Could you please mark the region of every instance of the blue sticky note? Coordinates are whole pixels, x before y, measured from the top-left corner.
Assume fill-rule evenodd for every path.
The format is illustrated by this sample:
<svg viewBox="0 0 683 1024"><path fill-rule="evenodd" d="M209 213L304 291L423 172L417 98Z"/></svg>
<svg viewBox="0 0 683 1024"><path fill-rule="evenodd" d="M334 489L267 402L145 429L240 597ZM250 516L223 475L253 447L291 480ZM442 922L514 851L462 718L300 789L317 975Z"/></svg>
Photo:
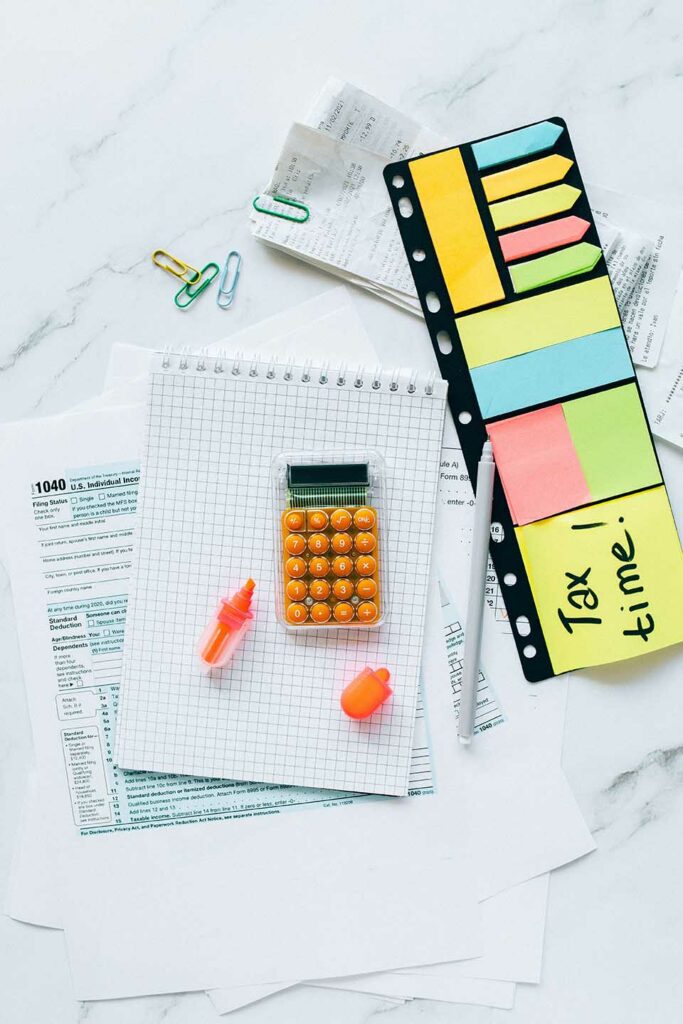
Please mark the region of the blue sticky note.
<svg viewBox="0 0 683 1024"><path fill-rule="evenodd" d="M552 147L565 129L561 126L547 120L533 125L476 143L471 146L478 168L482 170L544 151Z"/></svg>
<svg viewBox="0 0 683 1024"><path fill-rule="evenodd" d="M485 420L620 381L634 379L634 372L623 332L619 327L560 343L472 369L471 375L482 416Z"/></svg>

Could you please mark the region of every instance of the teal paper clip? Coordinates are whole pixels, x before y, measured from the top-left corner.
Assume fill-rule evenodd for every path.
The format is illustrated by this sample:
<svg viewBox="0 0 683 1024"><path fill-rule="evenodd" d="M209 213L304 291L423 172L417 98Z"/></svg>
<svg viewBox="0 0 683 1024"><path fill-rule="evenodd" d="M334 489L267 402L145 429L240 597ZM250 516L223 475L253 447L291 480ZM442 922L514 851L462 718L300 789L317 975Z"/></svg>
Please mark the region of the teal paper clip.
<svg viewBox="0 0 683 1024"><path fill-rule="evenodd" d="M233 303L240 273L242 258L238 251L232 249L227 256L221 277L219 281L216 303L222 309L230 309Z"/></svg>
<svg viewBox="0 0 683 1024"><path fill-rule="evenodd" d="M303 211L303 217L293 216L285 212L281 212L258 205L258 202L261 197L260 194L253 199L253 208L259 212L282 219L296 223L304 223L310 218L310 211L308 207L302 203L296 201L279 195L268 196L274 203L278 203Z"/></svg>
<svg viewBox="0 0 683 1024"><path fill-rule="evenodd" d="M212 282L216 277L220 271L220 267L214 262L209 262L202 269L199 281L193 284L188 282L175 294L174 301L178 308L183 309L189 307ZM187 297L187 301L180 301L183 296Z"/></svg>

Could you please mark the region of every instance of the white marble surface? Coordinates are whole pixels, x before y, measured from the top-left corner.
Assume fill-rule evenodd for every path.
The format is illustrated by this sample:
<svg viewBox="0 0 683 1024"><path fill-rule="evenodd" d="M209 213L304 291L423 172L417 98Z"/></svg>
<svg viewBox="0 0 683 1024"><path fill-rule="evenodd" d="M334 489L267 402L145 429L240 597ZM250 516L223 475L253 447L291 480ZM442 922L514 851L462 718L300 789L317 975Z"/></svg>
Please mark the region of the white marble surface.
<svg viewBox="0 0 683 1024"><path fill-rule="evenodd" d="M466 4L445 0L275 4L200 0L39 3L5 5L1 63L4 80L0 217L4 290L0 313L0 419L59 411L97 392L112 342L205 344L323 290L331 279L251 243L245 212L250 198L267 179L290 121L302 113L328 73L348 78L459 141L555 113L567 117L586 180L680 202L683 146L679 125L683 88L682 12L678 0L639 0ZM680 853L683 824L683 674L680 661L664 655L655 675L641 663L573 681L570 697L564 764L599 843L598 853L552 877L544 979L541 987L520 986L513 1012L417 1001L398 1008L367 996L308 990L284 994L236 1014L238 1021L363 1024L383 1011L404 1024L445 1022L534 1024L674 1022L683 1003ZM0 1017L10 1024L92 1022L199 1024L217 1017L203 993L78 1007L71 997L62 936L0 919ZM2 654L0 669L0 891L6 876L32 750L7 579L1 574ZM159 245L199 262L239 248L245 260L237 307L226 315L208 299L184 316L172 306L172 282L152 266L148 254ZM428 341L419 322L363 295L359 307L376 345L391 361L414 362ZM681 482L683 454L668 451L665 469Z"/></svg>

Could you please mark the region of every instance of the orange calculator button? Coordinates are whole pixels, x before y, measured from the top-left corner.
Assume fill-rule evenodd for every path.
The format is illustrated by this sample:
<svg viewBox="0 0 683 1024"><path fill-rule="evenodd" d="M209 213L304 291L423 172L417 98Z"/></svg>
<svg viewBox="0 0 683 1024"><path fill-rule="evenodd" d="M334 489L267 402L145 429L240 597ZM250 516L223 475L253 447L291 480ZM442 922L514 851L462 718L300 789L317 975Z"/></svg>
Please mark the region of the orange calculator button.
<svg viewBox="0 0 683 1024"><path fill-rule="evenodd" d="M329 571L329 561L324 557L320 556L311 557L308 567L311 574L315 577L325 577Z"/></svg>
<svg viewBox="0 0 683 1024"><path fill-rule="evenodd" d="M345 554L349 552L353 546L353 542L350 534L341 532L334 534L331 542L333 550L338 554Z"/></svg>
<svg viewBox="0 0 683 1024"><path fill-rule="evenodd" d="M329 548L330 542L328 537L323 533L314 533L309 537L308 544L309 549L313 554L320 555L325 553Z"/></svg>
<svg viewBox="0 0 683 1024"><path fill-rule="evenodd" d="M310 583L309 592L311 597L316 601L325 601L330 595L331 590L330 585L325 579L315 579Z"/></svg>
<svg viewBox="0 0 683 1024"><path fill-rule="evenodd" d="M377 590L377 584L375 580L370 578L361 578L356 585L356 591L359 597L365 600L375 597Z"/></svg>
<svg viewBox="0 0 683 1024"><path fill-rule="evenodd" d="M292 601L302 601L306 597L307 589L306 585L301 579L292 579L287 583L286 590L286 596Z"/></svg>
<svg viewBox="0 0 683 1024"><path fill-rule="evenodd" d="M331 615L331 610L328 604L320 602L313 604L310 611L311 619L318 623L323 623L328 621Z"/></svg>
<svg viewBox="0 0 683 1024"><path fill-rule="evenodd" d="M359 621L364 622L372 622L377 616L377 605L372 601L365 601L358 605L356 612Z"/></svg>
<svg viewBox="0 0 683 1024"><path fill-rule="evenodd" d="M295 578L303 576L306 571L306 562L301 557L291 557L286 561L285 568L288 576Z"/></svg>
<svg viewBox="0 0 683 1024"><path fill-rule="evenodd" d="M330 521L333 528L338 531L347 531L352 522L352 515L345 509L337 509L330 515Z"/></svg>
<svg viewBox="0 0 683 1024"><path fill-rule="evenodd" d="M365 554L372 552L376 545L376 540L373 534L368 532L359 532L355 539L355 546L358 552Z"/></svg>
<svg viewBox="0 0 683 1024"><path fill-rule="evenodd" d="M328 524L328 517L327 513L321 510L315 510L308 513L308 526L309 530L317 531L324 530Z"/></svg>
<svg viewBox="0 0 683 1024"><path fill-rule="evenodd" d="M347 602L340 602L335 605L333 613L336 620L343 623L349 622L353 618L354 612L353 606Z"/></svg>
<svg viewBox="0 0 683 1024"><path fill-rule="evenodd" d="M305 550L306 544L304 537L299 533L293 533L288 535L285 541L285 550L291 555L300 555Z"/></svg>
<svg viewBox="0 0 683 1024"><path fill-rule="evenodd" d="M353 595L354 589L353 582L345 578L340 578L335 581L333 585L333 590L334 596L340 600L347 600Z"/></svg>
<svg viewBox="0 0 683 1024"><path fill-rule="evenodd" d="M333 571L336 576L345 577L350 575L353 569L353 563L350 557L342 555L336 557L333 561L332 565Z"/></svg>
<svg viewBox="0 0 683 1024"><path fill-rule="evenodd" d="M285 525L289 531L300 531L304 529L305 523L305 515L303 511L289 511L285 517Z"/></svg>
<svg viewBox="0 0 683 1024"><path fill-rule="evenodd" d="M375 522L375 514L373 510L363 506L356 511L353 518L355 526L360 530L371 530Z"/></svg>
<svg viewBox="0 0 683 1024"><path fill-rule="evenodd" d="M370 576L376 571L376 559L370 555L361 555L356 561L356 572L361 576Z"/></svg>
<svg viewBox="0 0 683 1024"><path fill-rule="evenodd" d="M304 621L308 615L308 611L305 605L300 603L291 603L286 611L287 618L291 623L298 624Z"/></svg>

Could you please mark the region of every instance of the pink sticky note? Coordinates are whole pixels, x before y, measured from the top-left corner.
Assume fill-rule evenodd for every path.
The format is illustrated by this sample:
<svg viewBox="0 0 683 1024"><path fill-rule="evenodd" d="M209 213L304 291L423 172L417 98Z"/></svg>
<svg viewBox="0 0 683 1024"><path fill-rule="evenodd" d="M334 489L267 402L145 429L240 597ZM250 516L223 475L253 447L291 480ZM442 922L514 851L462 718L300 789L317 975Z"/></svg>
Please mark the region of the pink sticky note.
<svg viewBox="0 0 683 1024"><path fill-rule="evenodd" d="M494 450L495 461L515 524L520 525L535 521L590 502L590 493L566 423L561 404L557 404L546 408L489 424L487 428Z"/></svg>
<svg viewBox="0 0 683 1024"><path fill-rule="evenodd" d="M580 241L590 226L589 222L577 216L568 216L532 227L499 235L499 241L504 258L508 262Z"/></svg>

